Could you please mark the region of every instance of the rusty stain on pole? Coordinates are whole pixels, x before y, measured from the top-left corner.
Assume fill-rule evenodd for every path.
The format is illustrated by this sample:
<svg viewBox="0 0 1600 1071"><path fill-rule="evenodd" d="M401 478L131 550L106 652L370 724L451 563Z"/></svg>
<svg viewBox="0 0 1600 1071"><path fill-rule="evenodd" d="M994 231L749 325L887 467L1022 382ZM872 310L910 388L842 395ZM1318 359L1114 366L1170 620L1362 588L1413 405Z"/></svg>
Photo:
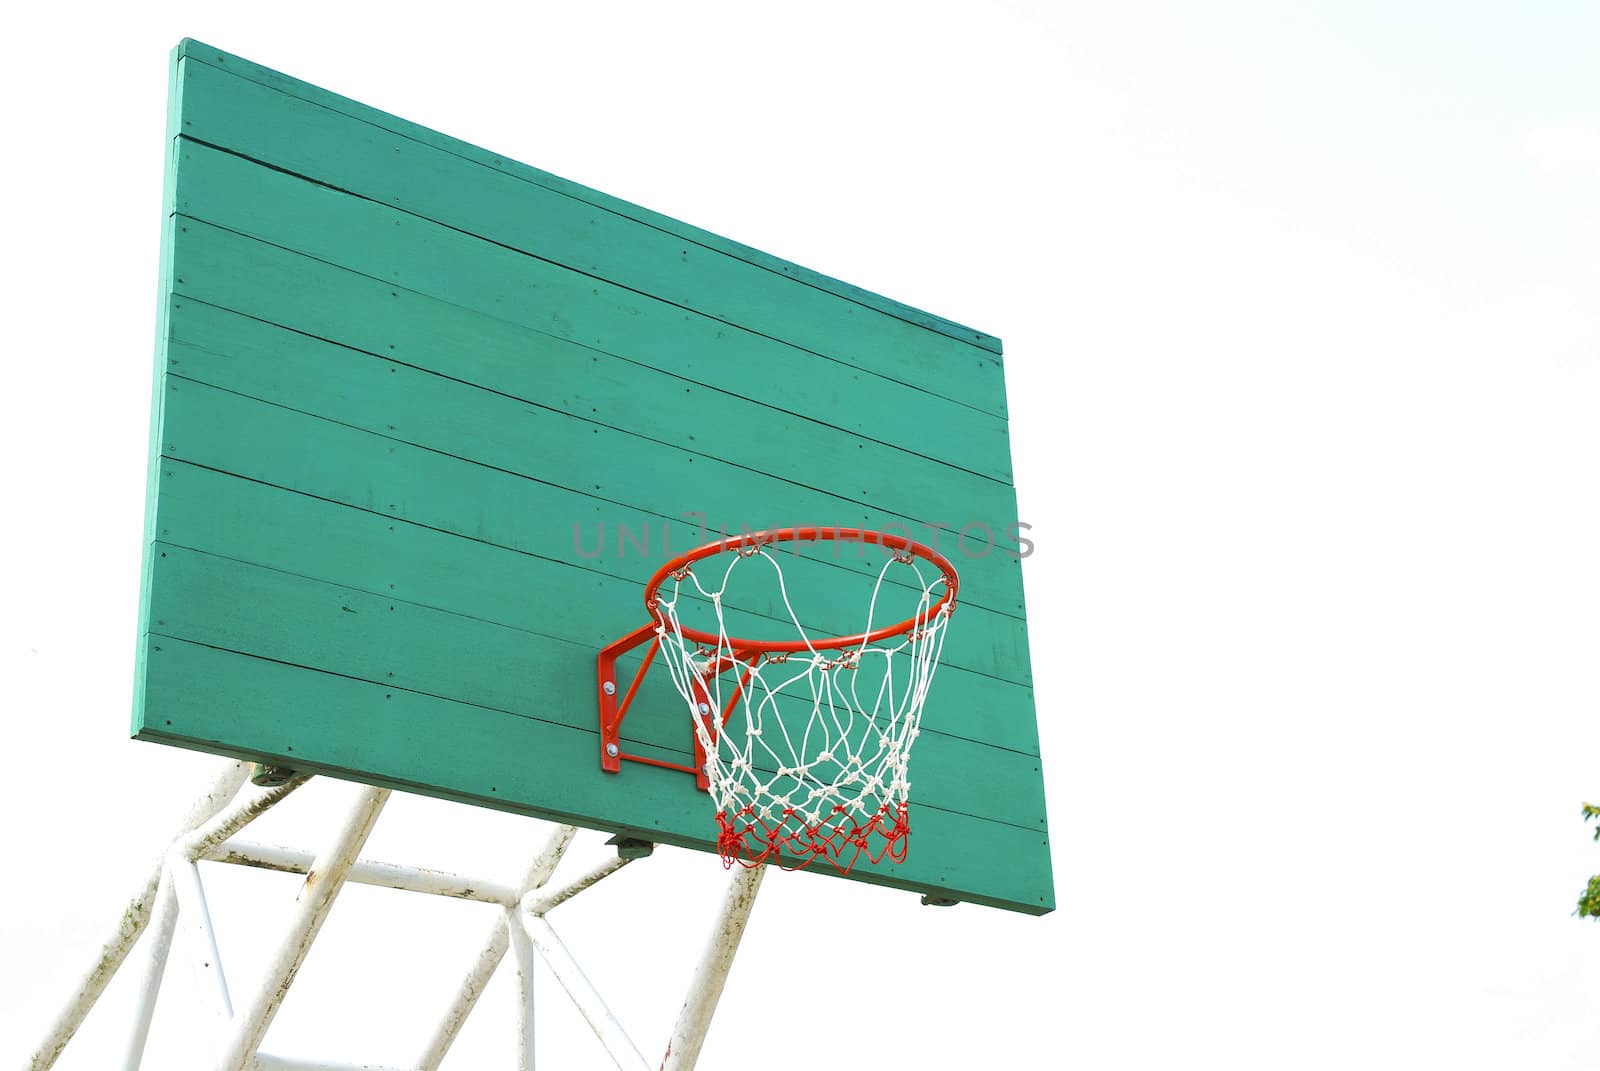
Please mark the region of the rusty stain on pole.
<svg viewBox="0 0 1600 1071"><path fill-rule="evenodd" d="M443 871L359 858L352 866L346 878L348 882L398 890L494 904L506 907L515 906L520 896L517 890L507 884L480 880ZM239 865L286 873L306 874L312 865L313 855L310 851L276 845L230 840L211 849L203 858L210 861Z"/></svg>
<svg viewBox="0 0 1600 1071"><path fill-rule="evenodd" d="M567 885L541 896L536 896L531 892L523 898L522 909L533 915L542 915L596 884L629 863L633 859L619 856L606 861Z"/></svg>

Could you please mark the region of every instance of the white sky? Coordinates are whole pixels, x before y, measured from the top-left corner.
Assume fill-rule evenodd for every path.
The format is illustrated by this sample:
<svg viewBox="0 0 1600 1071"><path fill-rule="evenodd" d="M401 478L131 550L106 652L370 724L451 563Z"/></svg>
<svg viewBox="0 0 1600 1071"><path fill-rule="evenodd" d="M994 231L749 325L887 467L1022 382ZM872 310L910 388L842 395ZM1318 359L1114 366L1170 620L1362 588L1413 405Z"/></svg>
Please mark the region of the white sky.
<svg viewBox="0 0 1600 1071"><path fill-rule="evenodd" d="M36 6L11 13L5 66L7 235L6 612L0 615L6 866L0 888L0 1062L22 1060L215 760L127 741L156 277L167 49L186 35L1005 338L1021 509L1040 547L1026 568L1059 905L1052 917L918 908L915 897L801 874L768 879L701 1067L882 1063L894 1066L1594 1068L1600 1048L1600 927L1570 914L1600 855L1577 816L1582 800L1600 801L1600 510L1595 474L1600 452L1600 12L1590 3L1462 3L923 5L523 5L277 4L269 15L230 5ZM403 1063L418 1050L489 920L469 907L353 888L341 901L266 1047L284 1053ZM553 918L646 1052L660 1052L724 877L713 858L664 851ZM539 823L397 797L370 844L371 854L514 876L542 835ZM244 990L294 892L294 878L208 872L228 972ZM610 1066L545 978L540 1051L547 1068ZM509 993L496 984L447 1068L509 1066ZM118 985L60 1068L110 1067L129 1007L131 978ZM324 783L262 822L259 837L317 840L319 808L348 790ZM197 1051L174 1001L159 1015L148 1067L190 1067ZM190 984L178 949L169 972L175 997Z"/></svg>

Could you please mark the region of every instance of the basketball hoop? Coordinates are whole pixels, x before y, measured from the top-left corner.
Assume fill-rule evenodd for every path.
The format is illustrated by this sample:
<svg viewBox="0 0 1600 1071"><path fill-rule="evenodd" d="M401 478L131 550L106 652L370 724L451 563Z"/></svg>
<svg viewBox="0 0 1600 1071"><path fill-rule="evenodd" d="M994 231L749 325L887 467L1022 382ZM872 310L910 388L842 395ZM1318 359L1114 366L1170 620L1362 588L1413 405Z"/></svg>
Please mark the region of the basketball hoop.
<svg viewBox="0 0 1600 1071"><path fill-rule="evenodd" d="M943 554L905 537L863 529L800 527L751 533L706 544L665 563L647 582L643 602L654 620L601 650L599 661L602 768L617 773L624 759L690 772L716 803L719 853L726 865L756 866L772 860L794 870L823 858L845 873L862 859L905 861L908 844L909 757L958 591L958 574ZM870 590L862 632L810 639L792 607L773 544L832 540L878 545L888 555ZM690 712L695 763L694 767L621 752L620 723L658 652ZM740 570L759 561L774 571L791 639L745 639L729 636L724 620L725 596ZM880 597L893 570L915 598L914 613L893 625L873 626ZM616 698L615 666L618 657L648 641L650 645L625 697ZM691 604L715 613L716 631L687 626L681 615ZM731 556L712 586L702 582L695 567L724 553Z"/></svg>

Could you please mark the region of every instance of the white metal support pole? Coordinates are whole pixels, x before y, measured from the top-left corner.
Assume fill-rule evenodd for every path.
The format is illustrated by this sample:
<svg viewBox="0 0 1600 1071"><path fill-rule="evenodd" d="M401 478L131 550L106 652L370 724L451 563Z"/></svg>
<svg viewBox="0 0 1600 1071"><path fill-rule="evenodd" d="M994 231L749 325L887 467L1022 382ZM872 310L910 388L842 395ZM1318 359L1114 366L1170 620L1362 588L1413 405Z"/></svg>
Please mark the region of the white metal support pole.
<svg viewBox="0 0 1600 1071"><path fill-rule="evenodd" d="M258 790L234 801L232 806L215 814L174 843L168 854L176 853L186 860L198 861L308 781L310 775L301 775L275 786Z"/></svg>
<svg viewBox="0 0 1600 1071"><path fill-rule="evenodd" d="M261 985L235 1021L234 1029L218 1063L218 1071L249 1071L258 1047L343 884L345 878L372 829L391 792L387 789L366 788L359 794L335 839L313 862L301 890L299 901L288 931Z"/></svg>
<svg viewBox="0 0 1600 1071"><path fill-rule="evenodd" d="M165 863L164 858L157 862L119 920L115 932L103 943L100 953L30 1059L28 1071L45 1071L52 1066L124 960L150 918ZM227 763L209 790L193 803L179 827L180 834L189 832L217 814L237 793L248 777L248 763L234 761Z"/></svg>
<svg viewBox="0 0 1600 1071"><path fill-rule="evenodd" d="M168 868L184 924L190 961L198 987L212 995L211 1009L218 1024L225 1023L233 1016L233 1007L201 877L196 864L175 852L169 861ZM213 1038L222 1036L220 1031L213 1031Z"/></svg>
<svg viewBox="0 0 1600 1071"><path fill-rule="evenodd" d="M649 1065L545 918L525 912L519 914L519 920L538 952L597 1036L613 1060L622 1071L649 1071Z"/></svg>
<svg viewBox="0 0 1600 1071"><path fill-rule="evenodd" d="M508 946L508 931L503 914L492 928L478 956L462 983L455 1000L446 1012L426 1046L417 1066L419 1071L436 1071L504 956Z"/></svg>
<svg viewBox="0 0 1600 1071"><path fill-rule="evenodd" d="M543 887L549 880L563 858L577 832L577 827L570 825L561 825L554 830L545 846L530 865L519 887L519 900L529 892Z"/></svg>
<svg viewBox="0 0 1600 1071"><path fill-rule="evenodd" d="M536 950L542 956L619 1067L628 1068L633 1060L644 1066L643 1058L545 918L546 912L592 887L637 858L619 854L564 886L542 895L531 889L522 899L521 911L507 917L519 961L519 975L524 981L522 992L526 1020L529 1025L525 1047L527 1071L533 1063L531 1027L533 954Z"/></svg>
<svg viewBox="0 0 1600 1071"><path fill-rule="evenodd" d="M509 906L514 906L523 894L510 884L432 869L372 860L357 860L346 877L347 882L423 894ZM202 858L206 860L286 873L306 874L314 859L314 853L294 848L230 839L208 851Z"/></svg>
<svg viewBox="0 0 1600 1071"><path fill-rule="evenodd" d="M535 1071L534 1033L535 998L534 987L535 953L527 933L515 917L516 908L506 910L504 921L514 953L518 990L517 1055L517 1071Z"/></svg>
<svg viewBox="0 0 1600 1071"><path fill-rule="evenodd" d="M178 903L170 869L164 869L162 874L149 927L149 946L145 969L142 976L134 1022L125 1052L123 1071L139 1071L165 970L178 915Z"/></svg>
<svg viewBox="0 0 1600 1071"><path fill-rule="evenodd" d="M555 907L593 886L632 861L625 857L613 857L566 885L548 894L537 896L530 892L522 898L522 908L526 913L542 916Z"/></svg>
<svg viewBox="0 0 1600 1071"><path fill-rule="evenodd" d="M515 954L518 986L517 1071L535 1071L535 1007L534 978L535 958L532 944L517 917L518 905L512 905L505 913L502 923ZM577 832L576 827L563 825L555 830L545 848L530 866L519 887L519 900L546 886Z"/></svg>
<svg viewBox="0 0 1600 1071"><path fill-rule="evenodd" d="M696 972L661 1065L661 1071L690 1071L697 1061L710 1023L766 870L765 866L738 870L730 882L716 927Z"/></svg>
<svg viewBox="0 0 1600 1071"><path fill-rule="evenodd" d="M307 780L303 776L260 790L239 792L247 773L244 763L232 763L214 788L193 808L148 888L128 908L121 928L28 1065L28 1071L49 1069L143 928L153 933L122 1071L139 1070L177 923L194 929L193 959L215 997L221 1035L217 1071L395 1071L390 1069L278 1056L258 1049L345 882L358 882L415 893L497 904L501 909L483 947L423 1055L417 1071L435 1071L508 950L514 949L518 989L517 1068L532 1071L534 1064L534 978L536 957L543 959L622 1071L648 1071L648 1064L549 923L546 913L588 890L647 852L619 843L619 853L558 887L545 889L577 832L573 826L557 827L518 885L358 857L390 794L385 789L361 789L331 842L319 852L232 840L233 836ZM198 868L201 859L306 874L292 918L262 982L237 1015L233 1015ZM690 1071L697 1060L765 871L737 870L729 884L713 933L696 971L662 1063L662 1071Z"/></svg>
<svg viewBox="0 0 1600 1071"><path fill-rule="evenodd" d="M292 1058L262 1053L257 1055L252 1065L253 1071L408 1071L410 1070L365 1063L356 1064Z"/></svg>
<svg viewBox="0 0 1600 1071"><path fill-rule="evenodd" d="M307 778L302 776L269 788L243 791L224 809L174 843L167 853L167 871L179 908L180 918L188 934L189 958L200 988L211 993L215 1029L208 1033L213 1041L224 1036L222 1028L233 1016L233 1006L197 860L255 820L305 783Z"/></svg>
<svg viewBox="0 0 1600 1071"><path fill-rule="evenodd" d="M418 1063L418 1071L436 1071L509 946L509 913L497 919L486 939L477 959L463 982L456 999L441 1021ZM564 824L554 830L545 846L531 864L519 887L518 898L546 884L560 862L577 832L576 827ZM531 1024L526 1032L530 1049L529 1064L531 1068Z"/></svg>

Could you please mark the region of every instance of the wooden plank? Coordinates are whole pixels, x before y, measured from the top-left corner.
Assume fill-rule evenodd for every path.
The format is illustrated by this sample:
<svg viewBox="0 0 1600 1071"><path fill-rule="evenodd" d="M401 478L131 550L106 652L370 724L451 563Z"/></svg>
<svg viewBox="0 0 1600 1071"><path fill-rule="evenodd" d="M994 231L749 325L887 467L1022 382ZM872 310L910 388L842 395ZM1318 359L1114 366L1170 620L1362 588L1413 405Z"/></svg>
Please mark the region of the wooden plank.
<svg viewBox="0 0 1600 1071"><path fill-rule="evenodd" d="M233 75L219 68L186 58L185 135L377 202L396 207L707 315L1000 416L1005 416L1004 383L999 361L990 352L874 310L572 198Z"/></svg>
<svg viewBox="0 0 1600 1071"><path fill-rule="evenodd" d="M646 617L640 601L641 582L555 563L542 558L312 497L169 460L160 537L191 548L226 554L295 573L567 639L595 650ZM1023 687L947 666L940 673L938 695L927 724L931 729L1029 753L1038 752L1031 696ZM771 624L736 610L729 615L735 626L759 632ZM568 612L550 615L545 606L567 606ZM957 618L965 629L967 609Z"/></svg>
<svg viewBox="0 0 1600 1071"><path fill-rule="evenodd" d="M162 541L381 596L568 641L591 653L646 619L637 582L559 564L534 556L169 459L160 511ZM922 724L928 733L954 736L1034 756L1039 752L1032 693L1024 687L945 668L938 674ZM673 719L659 735L650 735L651 722L629 722L629 733L663 746L683 746L684 727ZM585 695L572 723L586 725L592 721L592 701ZM549 613L551 605L567 608L562 613Z"/></svg>
<svg viewBox="0 0 1600 1071"><path fill-rule="evenodd" d="M594 648L464 615L158 542L151 628L159 634L279 662L589 731L595 727ZM1025 828L1044 829L1043 791L1038 757L930 732L919 737L913 762L913 802ZM668 750L674 762L692 761L682 703L664 673L650 673L639 693L641 719L628 719L629 738ZM803 728L808 709L783 712L795 732ZM586 763L599 771L598 743Z"/></svg>
<svg viewBox="0 0 1600 1071"><path fill-rule="evenodd" d="M749 382L755 369L776 370L780 386L794 379L816 382L816 391L831 400L820 416L836 419L838 410L869 414L863 430L914 450L936 436L953 464L1007 483L1011 474L1005 420L845 366L702 317L686 316L682 309L370 201L289 175L196 142L183 142L177 202L180 213L351 270L372 279L668 370L680 367L671 355L687 351L716 366L739 395L762 385ZM888 396L919 417L903 439L871 419L874 400Z"/></svg>
<svg viewBox="0 0 1600 1071"><path fill-rule="evenodd" d="M574 552L574 525L606 529L670 533L673 545L687 550L698 539L697 525L674 518L671 506L647 515L636 507L527 477L508 468L475 462L460 449L429 449L179 377L196 351L186 348L171 359L183 362L168 376L166 405L174 415L164 431L164 455L371 510L381 498L387 513L561 562L576 563L642 582L666 559L643 553L592 556ZM814 557L783 556L803 622L836 636L862 628L869 588L859 582L843 583L843 563L857 564L847 551L836 559L819 550ZM1021 684L1031 683L1024 621L975 606L961 606L962 624L945 645L946 665ZM756 579L747 588L768 622L788 620L777 588ZM744 499L722 487L706 488L700 501L715 520ZM581 459L556 452L583 448L557 446L544 453L528 451L540 466L577 466L582 473ZM914 611L905 588L881 595L885 614ZM488 430L495 422L481 418L474 426ZM522 517L513 516L518 505L529 511Z"/></svg>
<svg viewBox="0 0 1600 1071"><path fill-rule="evenodd" d="M190 379L495 468L547 482L587 497L599 476L589 460L596 453L618 458L653 456L650 466L623 467L603 493L613 501L638 508L639 515L628 520L630 532L679 520L665 511L683 504L681 487L661 480L658 474L675 463L696 474L696 485L712 488L700 502L714 529L723 524L736 531L732 510L757 501L783 501L796 516L840 516L839 504L808 489L774 489L771 478L701 455L698 467L678 448L643 440L434 375L299 336L273 336L266 347L255 323L232 323L233 335L214 339L228 354L174 341L170 360L173 370ZM985 581L996 577L995 566L960 556L948 546L967 591L962 604L981 625L966 625L950 656L962 662L963 644L978 643L1017 672L974 662L975 669L1026 682L1027 648L1024 622L982 606L983 601L1004 603L1016 578L1000 565L1001 592L985 591ZM797 605L806 606L806 597L831 594L839 579L811 567L816 558L850 563L853 569L874 579L882 566L882 555L857 546L839 553L818 549L798 564ZM843 600L817 599L802 620L832 635L859 630L867 588L858 585L842 590ZM863 521L911 534L922 535L908 518L877 516ZM894 567L886 574L891 581L912 583L913 571ZM646 578L655 565L641 560L625 575ZM782 621L788 616L777 601L758 611ZM188 333L180 321L193 307L176 310L174 331ZM575 499L571 508L576 517L585 507ZM609 554L593 566L607 569ZM686 534L681 548L699 538Z"/></svg>
<svg viewBox="0 0 1600 1071"><path fill-rule="evenodd" d="M351 270L396 292L385 299L419 294L634 362L937 459L1008 484L1011 472L1005 419L815 355L400 212L186 141L180 164L178 207L183 215ZM386 319L363 322L385 338L394 334ZM192 269L181 274L192 282L204 275Z"/></svg>
<svg viewBox="0 0 1600 1071"><path fill-rule="evenodd" d="M594 734L329 674L323 674L153 635L145 639L151 664L150 693L138 737L294 766L419 793L649 838L659 842L709 851L704 800L684 775L635 765L617 776L597 776L588 762L598 745ZM1040 915L1054 908L1047 835L924 807L915 814L911 853L905 864L856 868L851 878Z"/></svg>
<svg viewBox="0 0 1600 1071"><path fill-rule="evenodd" d="M1003 345L994 336L816 272L762 251L533 167L512 160L195 41L185 39L175 51L175 56L188 56L308 102L328 108L405 137L548 188L580 201L738 258L746 262L989 351L999 357Z"/></svg>
<svg viewBox="0 0 1600 1071"><path fill-rule="evenodd" d="M289 329L456 379L535 405L640 436L639 457L647 455L657 443L912 518L936 509L983 522L1002 535L1016 518L1015 492L1010 484L768 406L707 388L692 379L571 347L547 351L531 348L528 336L493 321L475 323L456 306L418 299L409 293L184 218L179 233L180 292L191 301L234 310L250 318ZM245 348L254 353L280 348L315 349L306 342L197 308L174 322L180 337L208 349ZM938 425L937 414L919 412L904 398L897 407L907 423ZM421 335L395 329L414 322L426 324ZM852 402L859 424L872 423ZM995 427L995 440L1003 444L1003 427ZM950 437L943 445L953 452L958 442Z"/></svg>
<svg viewBox="0 0 1600 1071"><path fill-rule="evenodd" d="M157 329L152 379L150 428L146 454L147 470L138 619L141 633L147 628L153 571L151 557L157 524L156 517L160 486L161 462L160 451L164 412L166 362L171 310L170 296L174 277L173 262L177 221L172 211L177 183L176 169L182 106L182 81L178 75L182 44L171 56L168 90L165 163L162 201L164 217L158 274L160 296L157 308ZM135 656L133 714L136 723L145 690L146 660L144 646L140 645Z"/></svg>
<svg viewBox="0 0 1600 1071"><path fill-rule="evenodd" d="M259 263L250 263L251 252L264 249L256 243L210 245L218 231L196 232L206 224L187 224L190 232L179 232L183 264L190 273L178 277L207 300L241 307L266 319L289 310L300 297L289 288L306 292L308 303L329 299L327 318L306 325L310 333L344 343L350 338L341 309L358 306L355 296L335 289L329 280L313 271L292 271L290 265L268 279ZM926 525L935 522L959 523L947 511L961 511L967 522L988 523L1000 545L986 557L977 557L985 546L982 528L974 528L973 554L962 554L962 573L970 583L970 600L1009 613L1022 613L1021 569L1003 537L1014 513L1014 490L991 491L987 517L972 503L961 503L935 488L922 517L843 505L839 500L806 495L804 501L795 501L795 523L826 517L838 523L861 523L870 527L875 516L887 523L911 523L911 534L932 542L935 534ZM439 367L471 355L474 360L501 363L501 368L520 368L520 372L490 378L515 398L519 393L539 397L538 380L542 370L529 367L518 348L526 339L481 330L477 322L460 325L431 312L425 317L407 317L399 308L391 326L395 338L414 340L416 350L405 353L403 343L367 343L387 355L391 346L403 362ZM587 399L593 416L598 416L598 397L551 391L549 398L576 397L579 412ZM758 526L774 523L771 519L747 520L745 506L728 516L728 524L751 523ZM705 507L686 493L676 500L671 514ZM619 391L613 404L628 408L626 419L637 419L637 402L626 402ZM283 309L263 306L279 291L286 293ZM638 459L650 455L657 445L641 442ZM239 270L237 285L230 285L227 263ZM606 484L614 477L627 477L628 471L606 473ZM790 495L800 496L800 486L785 490L787 505ZM869 484L860 490L874 491L883 486ZM696 477L690 481L702 486L706 481ZM596 358L588 367L602 367ZM197 275L206 282L190 283ZM697 445L691 438L685 445ZM685 437L697 434L686 430Z"/></svg>

